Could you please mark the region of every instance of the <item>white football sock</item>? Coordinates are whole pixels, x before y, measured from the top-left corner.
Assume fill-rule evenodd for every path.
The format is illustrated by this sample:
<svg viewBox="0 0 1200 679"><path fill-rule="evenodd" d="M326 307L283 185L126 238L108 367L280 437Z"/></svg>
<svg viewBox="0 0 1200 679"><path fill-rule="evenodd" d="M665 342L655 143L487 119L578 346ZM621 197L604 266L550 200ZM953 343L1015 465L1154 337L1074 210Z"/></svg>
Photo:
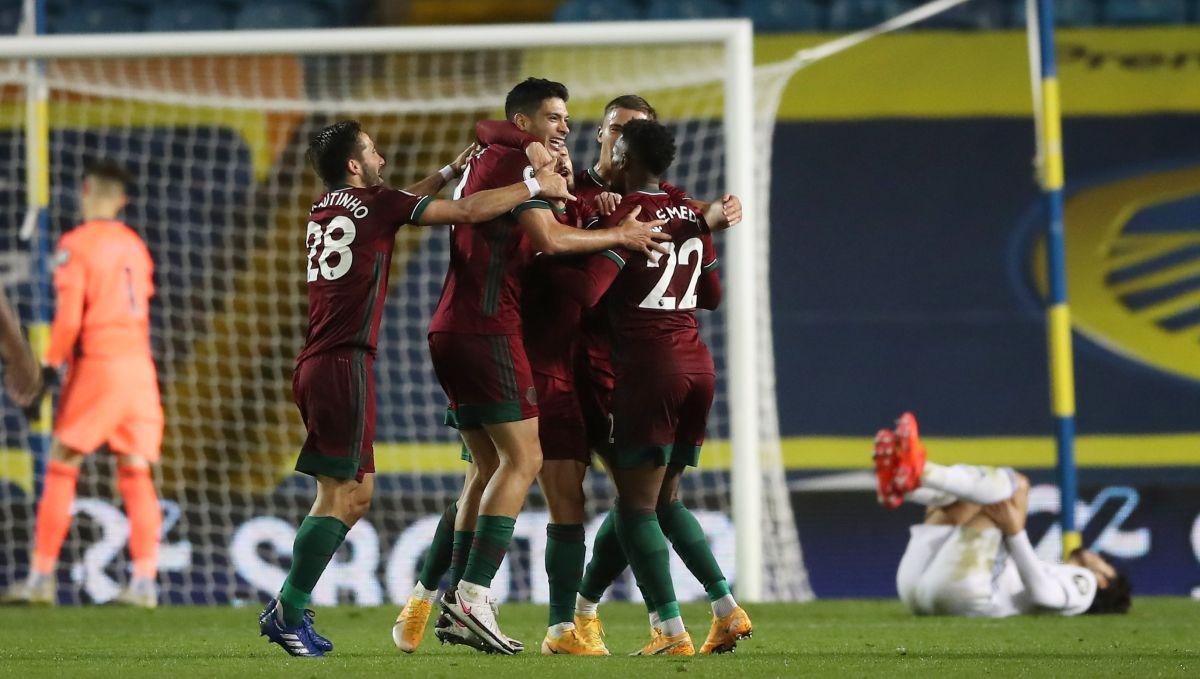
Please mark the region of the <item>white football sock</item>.
<svg viewBox="0 0 1200 679"><path fill-rule="evenodd" d="M662 622L657 612L655 611L650 611L648 615L650 625L652 629L661 629L662 625Z"/></svg>
<svg viewBox="0 0 1200 679"><path fill-rule="evenodd" d="M737 605L735 599L731 594L727 594L716 600L711 602L711 608L714 615L720 618L729 615L736 609Z"/></svg>
<svg viewBox="0 0 1200 679"><path fill-rule="evenodd" d="M677 636L685 632L685 628L681 616L676 616L662 621L660 629L664 635L671 637Z"/></svg>
<svg viewBox="0 0 1200 679"><path fill-rule="evenodd" d="M576 615L588 617L597 615L598 606L598 602L593 602L581 595L577 594L575 609Z"/></svg>
<svg viewBox="0 0 1200 679"><path fill-rule="evenodd" d="M1014 473L1011 469L981 466L963 465L944 466L927 462L921 477L921 485L948 493L960 499L983 505L993 504L1010 498L1016 489Z"/></svg>
<svg viewBox="0 0 1200 679"><path fill-rule="evenodd" d="M575 626L573 622L563 622L548 627L549 635L553 637L559 637L566 632L575 629Z"/></svg>

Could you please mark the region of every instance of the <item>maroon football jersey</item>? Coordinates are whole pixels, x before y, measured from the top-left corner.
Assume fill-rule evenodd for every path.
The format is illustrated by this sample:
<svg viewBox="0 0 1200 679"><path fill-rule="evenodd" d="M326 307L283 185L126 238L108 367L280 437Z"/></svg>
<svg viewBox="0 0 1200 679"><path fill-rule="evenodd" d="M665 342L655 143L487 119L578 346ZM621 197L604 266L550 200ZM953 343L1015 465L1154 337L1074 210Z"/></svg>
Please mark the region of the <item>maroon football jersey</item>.
<svg viewBox="0 0 1200 679"><path fill-rule="evenodd" d="M611 363L612 344L607 312L603 303L596 307L583 311L579 347L581 366L586 367L594 381L611 386L613 371ZM567 206L570 211L575 206L577 218L585 228L599 228L601 217L595 207L595 200L601 193L612 190L591 165L576 172L573 194L579 199ZM675 201L682 202L691 198L686 192L664 181L659 187ZM617 221L608 224L615 225Z"/></svg>
<svg viewBox="0 0 1200 679"><path fill-rule="evenodd" d="M430 332L451 332L496 335L516 335L521 333L520 305L522 274L534 255L531 245L515 217L527 209L554 209L546 200L530 199L507 213L487 222L476 224L455 224L450 231L450 262L441 297L431 323ZM455 193L456 198L521 182L533 176L533 170L520 150L494 145L488 147L471 161Z"/></svg>
<svg viewBox="0 0 1200 679"><path fill-rule="evenodd" d="M613 336L613 361L624 369L634 368L648 374L714 373L712 356L700 338L695 313L698 302L698 284L702 273L715 267L718 261L708 224L682 200L674 199L665 192L636 192L624 196L618 210L603 221L604 225L615 225L635 206L641 205L640 220L667 219L661 230L672 235L671 254L651 257L625 250L611 250L603 253L622 267L605 296Z"/></svg>
<svg viewBox="0 0 1200 679"><path fill-rule="evenodd" d="M554 268L578 266L587 259L579 256L537 256L526 271L521 301L524 345L533 371L565 381L573 381L572 366L579 338L582 309L578 302L557 288L554 278ZM559 216L559 223L567 223L567 216Z"/></svg>
<svg viewBox="0 0 1200 679"><path fill-rule="evenodd" d="M305 343L297 362L321 352L342 348L361 348L374 354L381 317L387 292L390 263L396 233L405 223L414 223L432 200L432 196L419 196L382 186L361 188L349 187L326 193L311 207L306 239L309 310L309 325Z"/></svg>

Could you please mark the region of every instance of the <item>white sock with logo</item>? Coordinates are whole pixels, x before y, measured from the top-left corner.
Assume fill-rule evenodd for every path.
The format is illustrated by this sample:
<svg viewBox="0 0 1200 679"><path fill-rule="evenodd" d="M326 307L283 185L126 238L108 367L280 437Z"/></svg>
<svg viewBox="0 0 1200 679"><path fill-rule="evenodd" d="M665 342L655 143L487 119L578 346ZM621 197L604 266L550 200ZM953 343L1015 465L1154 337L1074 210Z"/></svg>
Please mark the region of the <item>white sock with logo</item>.
<svg viewBox="0 0 1200 679"><path fill-rule="evenodd" d="M549 635L553 637L560 637L568 631L575 629L575 626L573 622L562 622L548 627Z"/></svg>

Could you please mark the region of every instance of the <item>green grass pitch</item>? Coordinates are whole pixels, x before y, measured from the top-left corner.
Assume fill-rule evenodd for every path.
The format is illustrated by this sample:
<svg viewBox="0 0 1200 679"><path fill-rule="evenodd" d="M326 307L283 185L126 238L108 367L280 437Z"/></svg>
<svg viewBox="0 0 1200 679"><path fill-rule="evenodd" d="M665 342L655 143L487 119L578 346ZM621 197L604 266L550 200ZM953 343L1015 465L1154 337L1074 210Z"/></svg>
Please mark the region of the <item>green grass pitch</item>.
<svg viewBox="0 0 1200 679"><path fill-rule="evenodd" d="M757 633L740 644L736 653L717 657L669 658L626 658L646 637L644 613L636 604L606 604L601 609L613 658L542 657L537 650L544 631L544 606L512 605L500 609L505 631L525 641L530 650L517 657L486 656L462 647L439 646L430 631L417 655L403 655L391 644L390 625L397 611L391 607L322 609L318 613L319 629L336 643L338 651L322 660L292 659L257 635L256 608L172 607L149 611L112 608L0 609L0 677L140 677L369 677L566 677L715 676L754 679L782 676L1064 676L1200 676L1200 602L1179 598L1137 598L1129 616L1068 618L1036 617L989 620L912 617L893 601L825 601L794 605L777 604L748 606ZM707 630L707 606L687 605L683 610L698 648Z"/></svg>

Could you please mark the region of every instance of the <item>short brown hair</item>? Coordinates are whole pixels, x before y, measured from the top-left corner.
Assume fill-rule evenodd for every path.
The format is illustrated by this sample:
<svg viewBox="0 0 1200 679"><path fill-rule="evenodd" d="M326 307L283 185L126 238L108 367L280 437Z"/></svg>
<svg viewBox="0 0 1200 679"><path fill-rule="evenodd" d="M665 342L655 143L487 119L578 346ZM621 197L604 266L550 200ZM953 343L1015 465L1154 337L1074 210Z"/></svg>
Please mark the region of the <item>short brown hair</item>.
<svg viewBox="0 0 1200 679"><path fill-rule="evenodd" d="M638 111L647 115L649 120L657 122L657 113L653 106L641 96L634 94L627 94L616 97L605 106L604 113L605 118L615 108L623 108L629 110Z"/></svg>
<svg viewBox="0 0 1200 679"><path fill-rule="evenodd" d="M92 159L85 164L84 177L96 179L119 186L122 191L127 193L132 180L130 172L119 162L109 159Z"/></svg>

